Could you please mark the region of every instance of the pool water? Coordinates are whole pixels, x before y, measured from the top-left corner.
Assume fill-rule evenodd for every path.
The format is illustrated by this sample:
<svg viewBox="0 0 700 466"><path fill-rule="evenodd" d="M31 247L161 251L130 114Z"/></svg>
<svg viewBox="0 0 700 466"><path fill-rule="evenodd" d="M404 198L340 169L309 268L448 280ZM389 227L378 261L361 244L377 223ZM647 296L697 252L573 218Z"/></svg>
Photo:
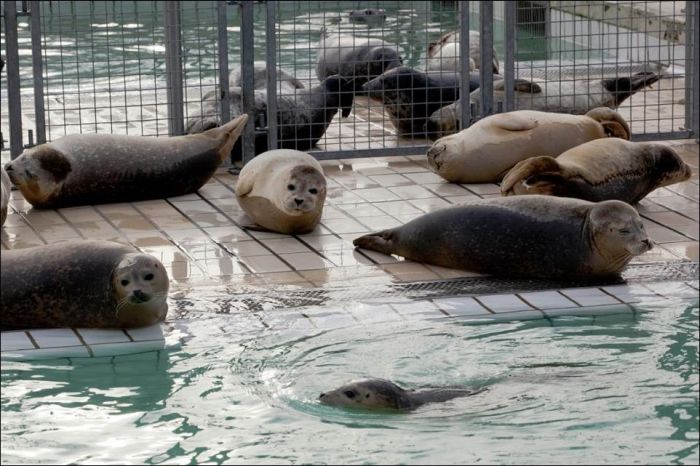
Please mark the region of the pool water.
<svg viewBox="0 0 700 466"><path fill-rule="evenodd" d="M59 360L36 362L2 362L2 463L346 463L598 463L698 463L698 370L699 304L675 301L661 305L642 306L633 314L467 325L454 320L398 321L322 329L273 330L262 327L255 316L247 313L175 322L181 345L178 349L110 358ZM486 388L481 394L444 403L424 405L412 413L376 413L338 409L318 404L317 395L356 377L386 377L406 387L449 387Z"/></svg>

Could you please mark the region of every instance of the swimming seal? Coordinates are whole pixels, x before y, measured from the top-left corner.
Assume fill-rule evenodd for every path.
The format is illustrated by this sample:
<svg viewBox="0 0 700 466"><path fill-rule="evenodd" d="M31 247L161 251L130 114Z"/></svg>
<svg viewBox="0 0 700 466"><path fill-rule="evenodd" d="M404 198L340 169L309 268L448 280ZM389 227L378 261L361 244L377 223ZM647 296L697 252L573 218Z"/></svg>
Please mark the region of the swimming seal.
<svg viewBox="0 0 700 466"><path fill-rule="evenodd" d="M334 390L322 393L319 397L319 401L324 404L337 407L369 409L389 409L409 411L428 403L443 402L456 398L474 395L482 392L483 390L454 389L442 388L411 390L404 389L392 382L384 379L370 378L352 381Z"/></svg>
<svg viewBox="0 0 700 466"><path fill-rule="evenodd" d="M492 115L457 133L438 139L427 152L428 163L431 170L448 181L458 183L479 183L500 181L508 170L518 162L530 157L545 155L556 157L568 149L592 140L611 136L629 139L631 135L628 125L618 113L608 108L603 107L591 111L583 116L523 110Z"/></svg>
<svg viewBox="0 0 700 466"><path fill-rule="evenodd" d="M1 185L0 212L0 225L4 225L7 217L9 205L11 186L11 182L6 172L4 167L0 167Z"/></svg>
<svg viewBox="0 0 700 466"><path fill-rule="evenodd" d="M557 279L584 279L617 277L632 258L651 249L653 244L645 232L641 218L634 208L622 201L605 201L596 203L575 199L537 195L482 199L426 214L400 227L366 235L353 240L354 246L387 254L396 254L411 260L452 268L505 277Z"/></svg>
<svg viewBox="0 0 700 466"><path fill-rule="evenodd" d="M363 85L362 89L370 98L381 101L393 124L402 136L426 138L426 123L429 116L435 111L445 105L454 101L459 97L460 82L460 74L451 72L425 72L406 66L401 66L392 69ZM478 88L478 74L472 73L469 77L469 84L470 90Z"/></svg>
<svg viewBox="0 0 700 466"><path fill-rule="evenodd" d="M318 85L308 89L295 89L290 94L277 94L278 144L281 148L301 150L310 150L324 134L339 109L343 118L347 117L352 109L354 84L351 80L336 76L331 76ZM217 106L221 103L218 91L211 91L202 98L201 113L187 122L186 131L192 135L219 125L220 121L217 115ZM267 90L254 90L254 109L256 126L263 127L267 126ZM230 113L233 118L243 114L242 88L230 88ZM256 155L266 151L268 147L268 140L266 131L255 134L255 151ZM234 147L234 159L240 152L240 143Z"/></svg>
<svg viewBox="0 0 700 466"><path fill-rule="evenodd" d="M372 38L361 38L346 34L330 34L323 28L321 34L317 55L316 74L320 82L331 75L339 75L348 79L353 79L356 91L366 82L380 75L387 70L402 65L402 59L397 46L380 39Z"/></svg>
<svg viewBox="0 0 700 466"><path fill-rule="evenodd" d="M10 179L20 190L27 201L37 208L52 208L164 198L188 194L196 191L210 179L223 160L228 157L234 144L242 132L248 117L242 115L223 126L195 135L159 138L102 134L78 134L65 136L54 141L27 149L16 159L5 165Z"/></svg>
<svg viewBox="0 0 700 466"><path fill-rule="evenodd" d="M633 204L638 202L652 191L658 188L690 179L691 169L672 148L662 144L631 142L616 138L606 138L591 141L572 148L555 158L547 156L530 158L517 163L504 177L501 187L502 195L539 194L578 198L596 202L604 200L615 199Z"/></svg>
<svg viewBox="0 0 700 466"><path fill-rule="evenodd" d="M326 180L321 166L315 158L308 154L296 150L278 149L260 154L247 163L241 170L235 189L238 202L249 217L258 225L271 231L286 234L301 234L313 231L320 221L326 195Z"/></svg>
<svg viewBox="0 0 700 466"><path fill-rule="evenodd" d="M387 15L384 9L366 9L362 10L351 10L348 16L351 23L364 24L370 27L376 27L382 25L386 20Z"/></svg>
<svg viewBox="0 0 700 466"><path fill-rule="evenodd" d="M658 81L663 76L652 72L641 72L630 77L571 81L533 81L519 78L514 81L515 97L515 107L519 110L533 110L582 115L597 107L617 108L623 101L641 89ZM460 128L461 112L461 100L442 108L430 115L428 126L431 132L437 137L453 134ZM501 80L494 83L494 102L505 102L505 81ZM470 93L470 102L477 106L477 113L480 97L480 89Z"/></svg>
<svg viewBox="0 0 700 466"><path fill-rule="evenodd" d="M438 40L430 43L427 50L428 59L426 69L429 71L435 70L461 72L460 61L460 33L457 31L452 31L442 35ZM479 32L469 30L469 70L479 69L481 56L480 47L480 36ZM492 69L494 73L499 73L499 62L495 48L493 50L493 58Z"/></svg>
<svg viewBox="0 0 700 466"><path fill-rule="evenodd" d="M1 267L0 326L12 328L81 327L100 328L128 328L149 325L165 320L167 312L168 275L164 267L155 257L141 253L133 247L106 241L85 240L61 242L32 248L2 251Z"/></svg>

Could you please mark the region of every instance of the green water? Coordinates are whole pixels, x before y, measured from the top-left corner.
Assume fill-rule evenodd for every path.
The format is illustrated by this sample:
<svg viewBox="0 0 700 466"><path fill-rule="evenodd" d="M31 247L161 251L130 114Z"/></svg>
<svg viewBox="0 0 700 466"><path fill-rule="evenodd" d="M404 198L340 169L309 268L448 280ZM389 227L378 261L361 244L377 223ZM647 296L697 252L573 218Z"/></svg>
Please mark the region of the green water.
<svg viewBox="0 0 700 466"><path fill-rule="evenodd" d="M698 464L698 305L677 302L628 316L556 319L469 326L446 320L388 322L328 330L271 330L262 328L253 316L242 314L188 321L181 349L125 357L2 364L2 463L359 463L532 463ZM389 378L405 386L459 386L488 388L482 394L441 404L426 405L409 414L366 413L320 406L317 395L350 379L365 376Z"/></svg>

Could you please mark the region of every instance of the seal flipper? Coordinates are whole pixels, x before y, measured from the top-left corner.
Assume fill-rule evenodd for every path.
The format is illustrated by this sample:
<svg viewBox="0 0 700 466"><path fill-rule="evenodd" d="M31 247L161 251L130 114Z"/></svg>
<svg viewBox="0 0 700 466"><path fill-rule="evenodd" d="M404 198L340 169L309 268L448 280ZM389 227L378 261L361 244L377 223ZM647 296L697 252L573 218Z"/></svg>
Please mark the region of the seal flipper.
<svg viewBox="0 0 700 466"><path fill-rule="evenodd" d="M602 125L605 132L608 137L616 137L627 140L631 140L631 131L628 124L619 113L607 107L598 107L589 111L585 115L597 121Z"/></svg>
<svg viewBox="0 0 700 466"><path fill-rule="evenodd" d="M362 236L353 240L353 245L358 248L373 250L385 254L390 255L396 251L393 243L394 235L394 230L383 230L383 231Z"/></svg>
<svg viewBox="0 0 700 466"><path fill-rule="evenodd" d="M530 118L524 118L519 115L511 113L503 113L499 114L496 114L489 117L489 122L494 126L509 131L525 131L533 129L538 126L538 121Z"/></svg>
<svg viewBox="0 0 700 466"><path fill-rule="evenodd" d="M515 185L520 182L530 184L529 181L533 176L538 176L560 174L561 168L555 158L548 156L542 156L538 157L533 157L519 162L511 169L507 172L503 179L501 186L501 194L504 196L515 195L516 193L514 189Z"/></svg>
<svg viewBox="0 0 700 466"><path fill-rule="evenodd" d="M243 114L221 126L210 129L201 134L222 141L223 143L219 150L220 161L222 162L230 155L234 145L242 133L248 121L248 114Z"/></svg>

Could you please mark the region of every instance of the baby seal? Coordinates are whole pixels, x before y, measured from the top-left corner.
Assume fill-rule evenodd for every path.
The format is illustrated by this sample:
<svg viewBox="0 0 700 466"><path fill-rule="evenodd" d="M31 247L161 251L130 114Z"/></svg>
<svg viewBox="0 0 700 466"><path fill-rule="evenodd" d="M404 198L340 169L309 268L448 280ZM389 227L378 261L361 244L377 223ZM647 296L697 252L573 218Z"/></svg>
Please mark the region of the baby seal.
<svg viewBox="0 0 700 466"><path fill-rule="evenodd" d="M247 163L240 172L235 191L239 203L248 216L258 225L268 230L285 234L301 234L313 231L320 221L326 195L326 180L321 166L315 158L303 152L286 149L277 149L260 154Z"/></svg>
<svg viewBox="0 0 700 466"><path fill-rule="evenodd" d="M322 393L318 398L321 403L331 406L348 408L375 409L413 410L427 403L444 402L456 398L474 395L482 392L484 390L451 389L443 388L408 390L402 388L390 381L376 378L369 378L352 381L334 390Z"/></svg>
<svg viewBox="0 0 700 466"><path fill-rule="evenodd" d="M167 312L168 275L162 264L154 257L140 252L132 247L112 242L87 240L62 242L32 248L2 251L1 267L0 326L15 328L79 327L100 328L130 328L154 324L165 319Z"/></svg>
<svg viewBox="0 0 700 466"><path fill-rule="evenodd" d="M578 198L596 202L604 200L616 199L632 204L636 203L657 188L687 180L691 177L691 169L672 148L662 144L631 142L616 138L594 140L572 148L555 158L547 156L529 158L516 164L503 179L501 191L504 196L527 194L539 194Z"/></svg>
<svg viewBox="0 0 700 466"><path fill-rule="evenodd" d="M605 201L596 203L575 199L536 195L477 200L426 214L402 226L359 237L353 242L356 247L402 256L410 260L486 274L507 277L556 279L584 279L617 277L632 258L651 249L653 244L645 231L641 218L634 208L622 201Z"/></svg>
<svg viewBox="0 0 700 466"><path fill-rule="evenodd" d="M457 133L438 139L426 153L431 170L448 181L456 183L474 183L497 182L501 180L507 171L520 161L530 157L545 155L555 157L571 148L591 140L612 136L629 139L631 134L628 125L618 113L610 109L602 107L591 111L582 116L522 110L492 115Z"/></svg>
<svg viewBox="0 0 700 466"><path fill-rule="evenodd" d="M11 187L11 182L5 170L5 168L0 166L1 186L0 211L0 225L4 225L7 217L9 206L10 195Z"/></svg>
<svg viewBox="0 0 700 466"><path fill-rule="evenodd" d="M210 179L223 160L229 156L232 148L242 132L248 117L242 115L223 126L195 135L160 138L103 134L78 134L65 136L54 141L27 149L16 159L8 163L5 167L11 180L20 190L27 201L37 208L52 208L164 198L188 194L196 191Z"/></svg>

